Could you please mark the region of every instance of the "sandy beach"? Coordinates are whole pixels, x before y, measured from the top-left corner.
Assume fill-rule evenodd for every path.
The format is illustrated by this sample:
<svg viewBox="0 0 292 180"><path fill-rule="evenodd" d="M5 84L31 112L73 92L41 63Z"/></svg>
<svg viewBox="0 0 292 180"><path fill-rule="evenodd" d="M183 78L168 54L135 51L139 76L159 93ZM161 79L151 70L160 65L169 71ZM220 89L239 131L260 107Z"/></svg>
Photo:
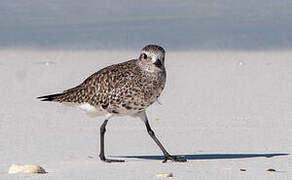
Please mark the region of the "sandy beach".
<svg viewBox="0 0 292 180"><path fill-rule="evenodd" d="M156 103L147 110L152 127L170 153L187 157L188 163L161 163L162 156L160 151L148 135L143 123L137 119L128 117L114 118L109 122L106 137L106 153L111 157L126 159L126 163L109 164L101 162L98 157L99 129L104 117L92 118L86 115L83 111L56 103L41 102L35 97L61 91L79 84L87 77L105 66L138 57L139 48L135 51L87 51L53 50L49 51L32 49L2 49L0 53L1 106L0 111L0 179L96 179L156 179L156 173L173 173L175 179L291 179L292 175L290 170L292 146L292 113L291 109L292 75L292 51L167 51L166 63L167 73L167 85L160 99L161 105ZM49 173L40 175L19 174L7 175L8 167L13 164L34 164L42 166ZM271 167L277 172L268 172Z"/></svg>

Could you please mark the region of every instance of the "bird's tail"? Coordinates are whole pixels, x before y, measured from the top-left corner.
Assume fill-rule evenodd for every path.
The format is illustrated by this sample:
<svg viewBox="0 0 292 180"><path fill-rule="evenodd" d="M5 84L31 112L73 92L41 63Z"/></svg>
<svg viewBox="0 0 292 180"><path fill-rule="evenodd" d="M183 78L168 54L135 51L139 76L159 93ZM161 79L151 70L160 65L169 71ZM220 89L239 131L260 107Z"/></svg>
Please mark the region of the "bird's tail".
<svg viewBox="0 0 292 180"><path fill-rule="evenodd" d="M59 94L55 94L47 95L38 97L36 97L42 101L58 101L63 97L64 97L65 94L63 93L57 93Z"/></svg>
<svg viewBox="0 0 292 180"><path fill-rule="evenodd" d="M79 103L83 101L83 99L79 97L82 97L82 93L83 87L79 85L73 88L66 90L61 93L59 93L48 95L37 97L37 98L42 100L40 101L48 101L61 102L59 103L66 102L70 102L75 103L79 102Z"/></svg>

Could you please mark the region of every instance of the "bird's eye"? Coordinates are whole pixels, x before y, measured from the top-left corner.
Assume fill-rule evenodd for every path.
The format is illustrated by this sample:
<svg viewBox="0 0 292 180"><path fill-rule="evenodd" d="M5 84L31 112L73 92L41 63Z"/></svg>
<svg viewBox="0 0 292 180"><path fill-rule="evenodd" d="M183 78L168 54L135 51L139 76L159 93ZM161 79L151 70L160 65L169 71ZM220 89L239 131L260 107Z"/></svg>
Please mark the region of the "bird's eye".
<svg viewBox="0 0 292 180"><path fill-rule="evenodd" d="M147 56L144 52L142 55L143 59L147 59Z"/></svg>

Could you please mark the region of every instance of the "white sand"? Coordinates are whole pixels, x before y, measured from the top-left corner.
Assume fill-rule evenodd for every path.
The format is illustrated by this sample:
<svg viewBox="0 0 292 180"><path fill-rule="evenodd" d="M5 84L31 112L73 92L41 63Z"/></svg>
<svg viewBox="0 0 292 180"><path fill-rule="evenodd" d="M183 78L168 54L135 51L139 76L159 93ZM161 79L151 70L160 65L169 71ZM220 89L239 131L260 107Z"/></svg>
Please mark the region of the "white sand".
<svg viewBox="0 0 292 180"><path fill-rule="evenodd" d="M292 52L275 51L265 52L168 52L166 60L168 73L167 86L160 99L163 105L155 104L148 111L151 125L156 133L171 154L188 155L188 163L161 163L161 152L148 135L142 122L135 119L126 117L113 119L109 122L105 141L106 145L106 154L113 156L126 156L126 162L117 164L105 164L98 159L99 127L103 121L102 117L93 119L85 115L82 111L55 103L41 102L35 98L38 96L58 92L76 85L83 81L86 77L105 66L138 56L137 52L44 51L30 50L1 50L0 55L0 77L1 90L0 97L1 101L0 116L0 179L68 179L72 180L89 179L156 179L156 173L172 173L178 179L222 179L226 180L243 179L291 179L291 155L278 155L292 152L292 105ZM45 168L48 173L43 175L29 175L25 174L7 175L8 167L13 163L20 164L37 164ZM270 168L275 169L279 172L266 172ZM243 172L240 168L248 170Z"/></svg>

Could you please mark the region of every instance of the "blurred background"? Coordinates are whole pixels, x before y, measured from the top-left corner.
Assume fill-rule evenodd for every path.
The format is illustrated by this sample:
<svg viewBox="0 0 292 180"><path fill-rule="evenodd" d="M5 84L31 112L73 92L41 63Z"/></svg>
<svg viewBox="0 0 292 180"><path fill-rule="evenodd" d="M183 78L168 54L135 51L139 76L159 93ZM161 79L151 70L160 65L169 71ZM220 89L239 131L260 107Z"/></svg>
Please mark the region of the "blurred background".
<svg viewBox="0 0 292 180"><path fill-rule="evenodd" d="M110 0L105 1L97 0L1 0L0 5L0 48L29 48L52 49L81 49L85 50L108 49L135 49L143 47L146 43L156 43L173 50L286 50L292 48L292 0L286 0L205 0L186 1L174 0L149 0L145 1L123 0L118 1Z"/></svg>

